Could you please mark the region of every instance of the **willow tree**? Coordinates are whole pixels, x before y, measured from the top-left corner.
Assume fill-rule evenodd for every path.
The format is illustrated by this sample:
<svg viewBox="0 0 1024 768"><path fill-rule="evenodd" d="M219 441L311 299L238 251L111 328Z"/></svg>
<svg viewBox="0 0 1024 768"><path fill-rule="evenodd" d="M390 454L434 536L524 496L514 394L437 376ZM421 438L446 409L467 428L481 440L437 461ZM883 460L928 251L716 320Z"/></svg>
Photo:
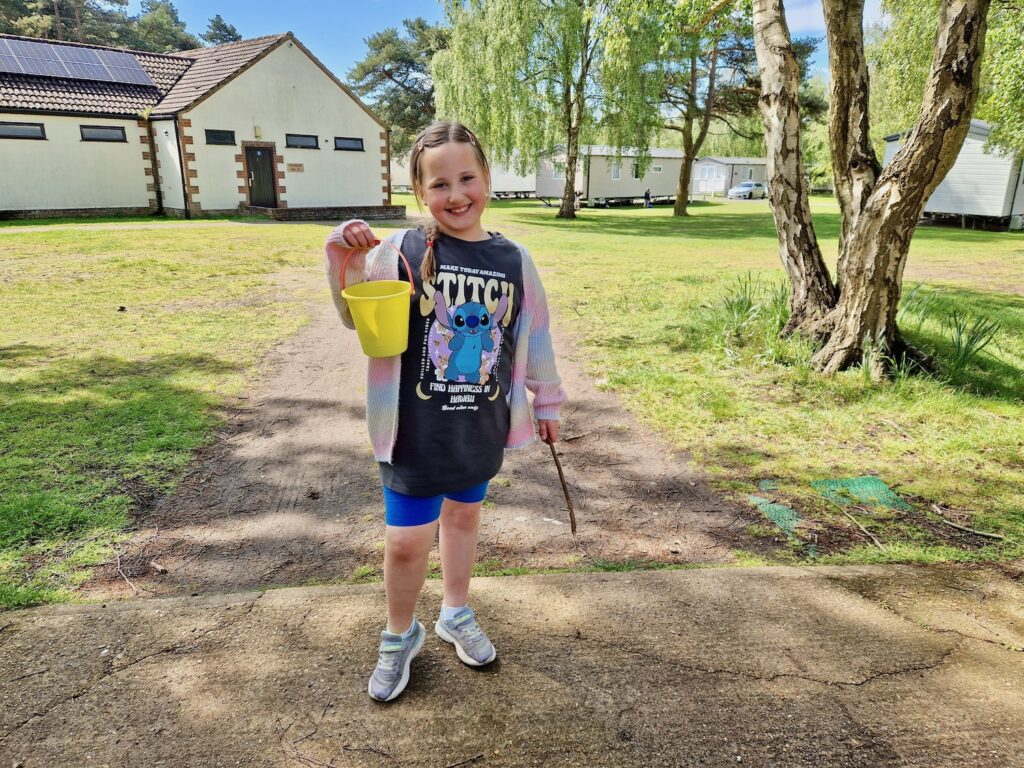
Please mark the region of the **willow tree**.
<svg viewBox="0 0 1024 768"><path fill-rule="evenodd" d="M452 28L449 48L435 55L432 68L438 117L462 120L479 135L493 158L524 171L535 167L539 157L563 146L565 181L558 217L575 218L575 180L581 144L601 120L614 145L646 147L646 137L652 129L646 110L632 109L631 100L647 97L645 61L626 45L615 57L605 59L605 31L608 24L617 23L616 2L608 0L449 0L446 9Z"/></svg>

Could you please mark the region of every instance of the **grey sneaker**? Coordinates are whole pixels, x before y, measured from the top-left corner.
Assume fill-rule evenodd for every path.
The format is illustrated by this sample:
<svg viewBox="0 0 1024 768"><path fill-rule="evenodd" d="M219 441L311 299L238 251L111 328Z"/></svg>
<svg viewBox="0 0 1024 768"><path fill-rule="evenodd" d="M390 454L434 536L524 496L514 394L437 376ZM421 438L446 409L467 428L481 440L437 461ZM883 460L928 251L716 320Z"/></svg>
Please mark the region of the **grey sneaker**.
<svg viewBox="0 0 1024 768"><path fill-rule="evenodd" d="M409 679L411 660L421 651L425 638L425 629L421 622L414 620L416 629L411 638L403 640L402 635L385 630L381 631L381 639L378 663L368 683L369 696L380 701L391 701L404 691Z"/></svg>
<svg viewBox="0 0 1024 768"><path fill-rule="evenodd" d="M472 609L467 606L460 610L449 622L439 618L435 626L435 631L441 639L454 645L459 659L469 666L481 666L491 663L496 657L496 649L477 623Z"/></svg>

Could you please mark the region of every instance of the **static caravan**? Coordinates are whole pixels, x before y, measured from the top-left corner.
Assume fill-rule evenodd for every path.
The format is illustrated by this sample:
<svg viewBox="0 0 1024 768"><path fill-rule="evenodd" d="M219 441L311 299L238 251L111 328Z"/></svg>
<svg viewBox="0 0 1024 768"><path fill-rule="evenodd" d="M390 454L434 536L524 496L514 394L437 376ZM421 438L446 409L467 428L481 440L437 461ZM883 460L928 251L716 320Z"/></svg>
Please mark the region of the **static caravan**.
<svg viewBox="0 0 1024 768"><path fill-rule="evenodd" d="M534 195L536 179L535 174L519 175L515 170L500 163L491 162L490 166L491 172L491 192L493 197L503 198L508 197L529 197ZM409 155L399 158L392 158L390 165L392 189L403 192L411 192L411 180L408 164Z"/></svg>
<svg viewBox="0 0 1024 768"><path fill-rule="evenodd" d="M992 220L1012 229L1021 229L1024 216L1024 180L1021 158L993 151L988 153L983 150L990 132L990 126L981 120L972 120L970 130L954 165L944 179L933 192L924 209L925 216L933 219L960 218L962 225L966 225L967 217ZM895 134L885 137L884 164L888 164L902 146L903 134Z"/></svg>
<svg viewBox="0 0 1024 768"><path fill-rule="evenodd" d="M619 157L611 146L588 145L581 148L575 186L589 206L597 206L631 202L643 198L645 190L649 190L654 200L674 200L683 156L680 150L661 148L650 148L650 160L645 171L641 174L634 150L623 150ZM564 189L564 151L541 159L536 184L538 197L561 197Z"/></svg>
<svg viewBox="0 0 1024 768"><path fill-rule="evenodd" d="M730 188L745 181L766 182L766 160L762 158L746 157L721 157L709 156L697 158L694 162L691 178L691 197L704 196L724 196Z"/></svg>

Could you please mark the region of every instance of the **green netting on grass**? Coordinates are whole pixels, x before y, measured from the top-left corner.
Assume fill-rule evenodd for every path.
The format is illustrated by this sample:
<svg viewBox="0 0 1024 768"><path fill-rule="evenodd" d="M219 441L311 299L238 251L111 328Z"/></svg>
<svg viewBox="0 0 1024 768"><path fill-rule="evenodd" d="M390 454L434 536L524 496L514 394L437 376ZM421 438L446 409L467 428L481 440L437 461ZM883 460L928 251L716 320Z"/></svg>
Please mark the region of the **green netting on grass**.
<svg viewBox="0 0 1024 768"><path fill-rule="evenodd" d="M910 510L911 506L902 499L880 479L874 476L863 476L854 478L824 480L812 481L811 486L825 498L840 505L847 505L856 503L874 506L882 506L899 510Z"/></svg>
<svg viewBox="0 0 1024 768"><path fill-rule="evenodd" d="M757 506L760 511L780 528L788 537L793 538L795 525L800 519L798 514L792 509L786 506L755 495L748 495L748 499Z"/></svg>

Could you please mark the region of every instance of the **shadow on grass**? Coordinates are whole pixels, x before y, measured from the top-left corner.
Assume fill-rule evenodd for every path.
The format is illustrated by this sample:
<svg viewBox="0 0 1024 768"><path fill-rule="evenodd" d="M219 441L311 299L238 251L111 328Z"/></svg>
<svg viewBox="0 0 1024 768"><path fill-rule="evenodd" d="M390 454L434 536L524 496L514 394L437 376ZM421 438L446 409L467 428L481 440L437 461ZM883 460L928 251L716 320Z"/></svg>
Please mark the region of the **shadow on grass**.
<svg viewBox="0 0 1024 768"><path fill-rule="evenodd" d="M211 356L184 353L158 356L144 360L129 360L109 356L55 357L45 348L26 345L0 347L0 370L13 374L0 383L0 397L5 425L0 444L0 547L11 548L82 535L97 529L114 529L126 523L128 513L140 496L151 494L177 469L182 468L209 431L214 409L224 402L219 395L201 392L184 383L198 374L216 376L238 369Z"/></svg>
<svg viewBox="0 0 1024 768"><path fill-rule="evenodd" d="M973 357L971 362L960 372L949 374L948 382L954 386L964 387L977 394L1018 402L1024 400L1024 369L1005 358L1009 354L1024 358L1019 347L1020 339L1024 338L1024 297L1014 294L978 291L957 287L933 292L934 310L931 324L919 329L909 322L902 330L912 342L935 354L942 364L954 357L955 346L948 320L958 311L972 321L976 318L984 318L999 323L1000 327L991 345ZM935 327L934 322L942 325L941 329ZM1017 348L1012 350L1008 344L1014 344Z"/></svg>

